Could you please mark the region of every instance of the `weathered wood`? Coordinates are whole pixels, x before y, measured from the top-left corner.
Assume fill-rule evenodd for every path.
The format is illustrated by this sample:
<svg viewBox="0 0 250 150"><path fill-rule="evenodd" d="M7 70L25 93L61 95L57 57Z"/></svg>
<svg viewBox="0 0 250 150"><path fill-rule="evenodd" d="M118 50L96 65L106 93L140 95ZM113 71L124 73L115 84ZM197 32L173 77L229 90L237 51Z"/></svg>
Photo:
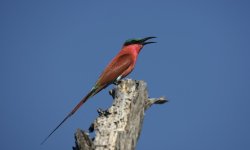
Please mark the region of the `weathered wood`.
<svg viewBox="0 0 250 150"><path fill-rule="evenodd" d="M137 81L129 79L125 79L127 80L122 80L120 84L114 89L110 93L114 99L112 106L106 111L99 110L99 116L94 122L91 129L95 131L96 135L93 141L88 138L87 134L78 129L75 135L76 141L76 150L134 150L140 134L142 128L144 113L148 108L154 104L162 104L168 101L162 97L150 99L148 97L147 86L144 81Z"/></svg>
<svg viewBox="0 0 250 150"><path fill-rule="evenodd" d="M72 150L89 150L93 149L93 145L92 141L89 137L88 134L83 131L79 129L77 129L77 132L75 134L75 142L76 146L72 148L74 149Z"/></svg>

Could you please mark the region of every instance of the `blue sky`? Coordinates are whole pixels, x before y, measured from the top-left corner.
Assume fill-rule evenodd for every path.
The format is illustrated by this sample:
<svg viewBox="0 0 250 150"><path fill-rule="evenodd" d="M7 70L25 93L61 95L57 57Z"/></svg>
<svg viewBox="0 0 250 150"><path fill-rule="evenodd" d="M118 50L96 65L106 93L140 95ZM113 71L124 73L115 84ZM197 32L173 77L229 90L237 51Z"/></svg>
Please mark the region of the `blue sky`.
<svg viewBox="0 0 250 150"><path fill-rule="evenodd" d="M141 52L135 70L128 77L139 80L145 80L148 84L149 93L150 97L166 96L170 101L167 105L154 106L146 113L142 133L137 146L138 150L162 149L181 150L185 149L200 150L233 150L237 149L244 150L250 150L250 108L250 58L250 5L249 1L239 0L191 0L174 0L114 1L93 1L81 0L69 1L57 0L43 1L25 0L21 1L11 0L0 0L0 7L0 104L1 120L0 127L1 149L34 149L41 150L54 149L69 150L74 144L73 135L77 128L87 130L90 124L97 116L96 108L106 108L113 102L107 91L114 86L112 85L91 99L50 138L42 147L40 143L59 122L91 88L105 66L117 53L125 40L136 37L157 36L157 44L147 45Z"/></svg>

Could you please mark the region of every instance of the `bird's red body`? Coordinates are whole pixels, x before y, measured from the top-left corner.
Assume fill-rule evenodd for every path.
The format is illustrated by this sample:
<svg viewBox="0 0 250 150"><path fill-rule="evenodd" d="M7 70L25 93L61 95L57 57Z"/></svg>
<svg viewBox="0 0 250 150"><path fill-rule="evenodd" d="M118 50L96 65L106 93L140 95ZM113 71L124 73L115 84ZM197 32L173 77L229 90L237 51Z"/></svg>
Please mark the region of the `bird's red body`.
<svg viewBox="0 0 250 150"><path fill-rule="evenodd" d="M123 46L121 50L111 61L107 66L99 77L99 78L91 90L75 107L64 119L45 139L42 143L44 143L61 125L71 116L91 97L93 96L109 85L125 77L134 69L137 58L139 53L145 44L156 43L154 42L144 42L147 40L156 37L146 37L148 38L140 39L134 39L126 41Z"/></svg>
<svg viewBox="0 0 250 150"><path fill-rule="evenodd" d="M96 84L97 87L101 86L101 87L114 82L120 75L121 77L119 78L123 78L125 77L133 70L139 53L143 46L138 44L133 44L135 45L131 45L123 47L122 49L116 56L108 65L100 76Z"/></svg>

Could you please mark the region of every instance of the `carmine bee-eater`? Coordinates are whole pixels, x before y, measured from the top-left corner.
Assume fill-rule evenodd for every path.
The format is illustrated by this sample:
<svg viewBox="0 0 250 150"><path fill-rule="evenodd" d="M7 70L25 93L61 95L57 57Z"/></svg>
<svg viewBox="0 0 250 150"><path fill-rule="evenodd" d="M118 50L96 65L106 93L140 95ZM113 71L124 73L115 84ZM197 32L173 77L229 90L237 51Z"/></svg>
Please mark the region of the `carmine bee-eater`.
<svg viewBox="0 0 250 150"><path fill-rule="evenodd" d="M91 97L93 96L109 85L113 83L117 83L120 80L128 75L134 69L137 58L139 53L143 47L147 44L156 43L154 42L147 42L147 40L157 37L145 37L147 38L137 39L130 39L125 42L121 50L113 59L107 66L99 77L99 78L93 87L90 91L74 108L60 123L44 140L41 144L43 144L60 126L70 117Z"/></svg>

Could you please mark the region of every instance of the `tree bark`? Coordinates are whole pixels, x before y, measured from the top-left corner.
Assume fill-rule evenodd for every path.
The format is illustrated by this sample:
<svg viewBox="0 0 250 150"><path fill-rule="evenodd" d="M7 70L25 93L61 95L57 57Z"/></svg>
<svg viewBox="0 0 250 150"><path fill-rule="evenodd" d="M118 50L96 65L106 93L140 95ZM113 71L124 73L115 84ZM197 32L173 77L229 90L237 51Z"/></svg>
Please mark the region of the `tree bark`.
<svg viewBox="0 0 250 150"><path fill-rule="evenodd" d="M138 81L129 79L125 79L120 82L114 89L110 91L110 95L112 96L114 100L112 105L107 111L98 110L99 116L90 127L90 132L95 131L96 135L94 139L90 139L87 132L81 131L79 128L75 134L76 146L72 148L75 150L134 150L140 134L142 127L144 116L144 112L154 104L162 104L168 101L162 97L149 99L148 97L147 84L143 81Z"/></svg>

